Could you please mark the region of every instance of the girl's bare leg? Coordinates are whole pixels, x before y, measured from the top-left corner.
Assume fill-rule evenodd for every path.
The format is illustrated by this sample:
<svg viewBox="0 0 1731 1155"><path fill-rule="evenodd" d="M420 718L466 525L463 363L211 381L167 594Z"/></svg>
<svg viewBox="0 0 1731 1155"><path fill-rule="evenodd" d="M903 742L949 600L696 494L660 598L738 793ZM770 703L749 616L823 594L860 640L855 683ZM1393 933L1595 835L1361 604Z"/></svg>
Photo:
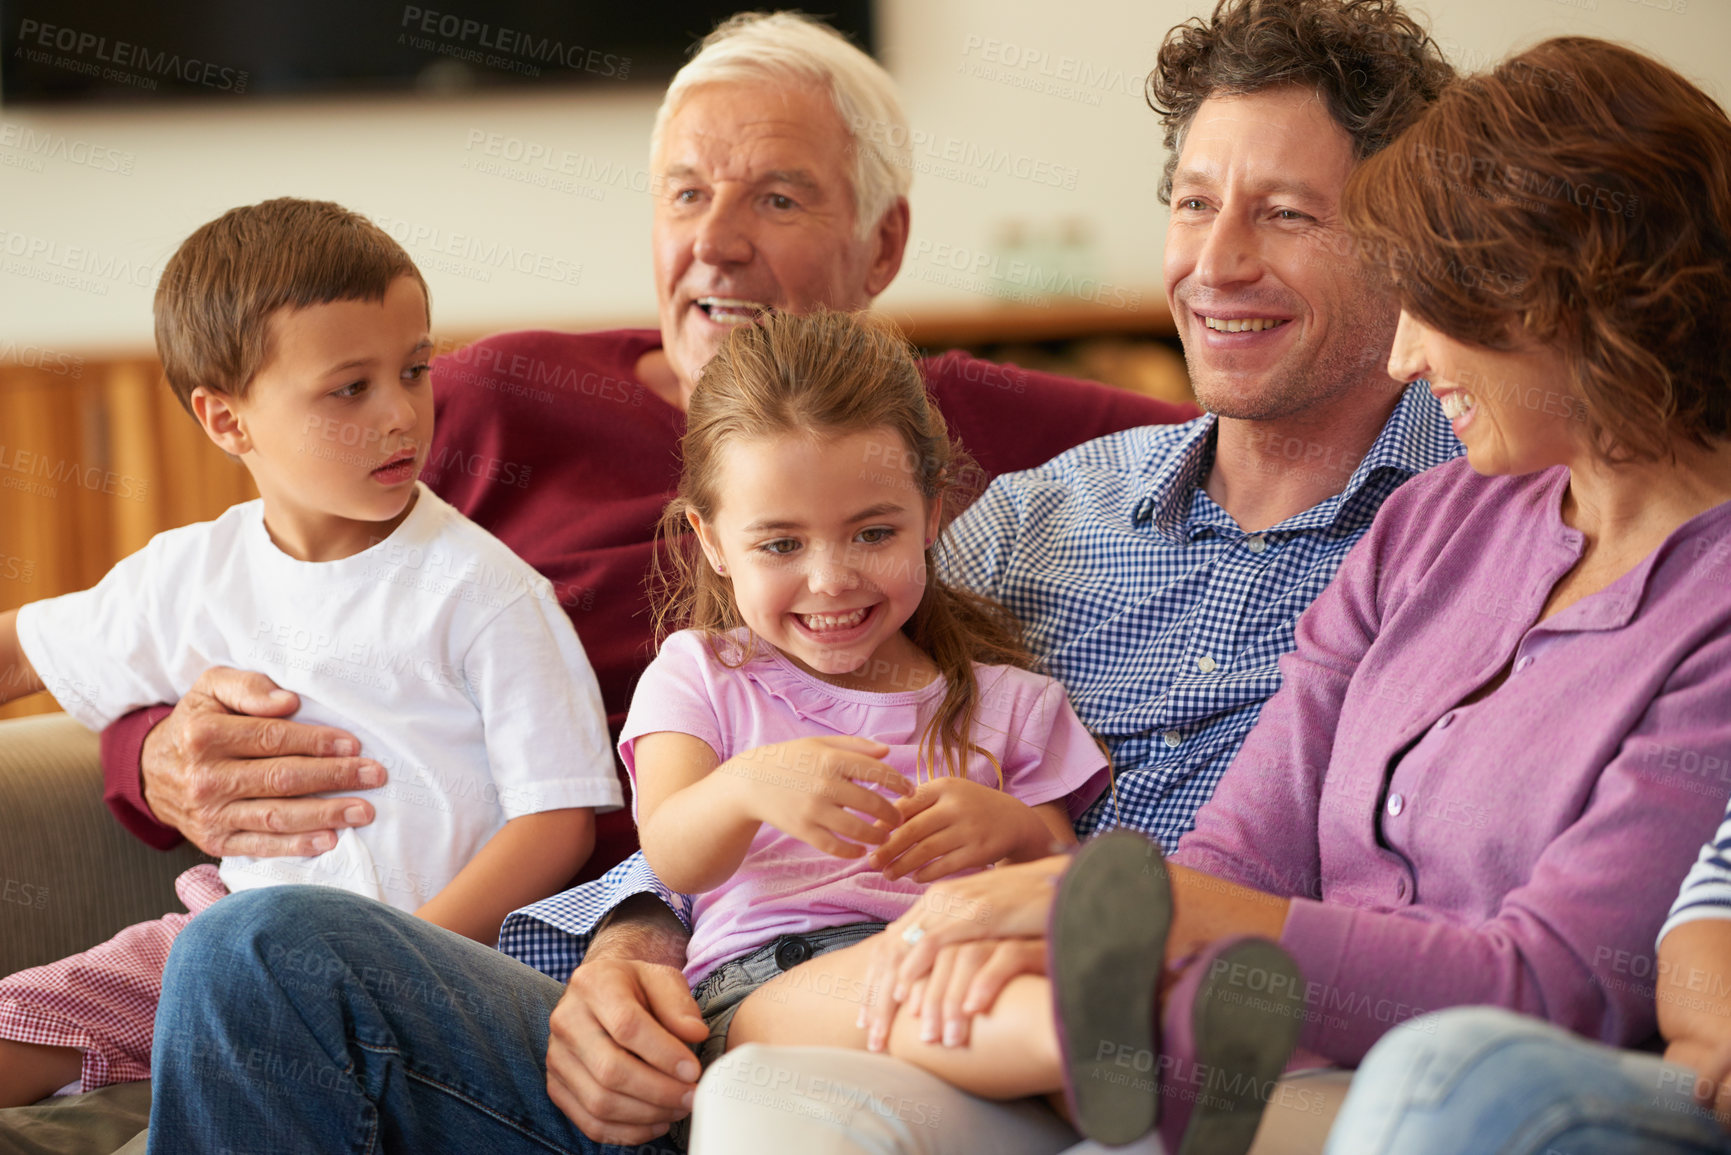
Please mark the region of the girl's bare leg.
<svg viewBox="0 0 1731 1155"><path fill-rule="evenodd" d="M921 1041L918 988L897 1011L888 1041L889 1054L923 1068L962 1090L991 1099L1010 1099L1055 1092L1061 1089L1060 1056L1054 1027L1050 983L1042 976L1022 975L1008 982L991 1011L974 1017L969 1045L954 1048ZM746 998L731 1023L727 1044L729 1048L750 1042L778 1045L823 1045L865 1050L867 1033L855 1023L866 996L867 952L863 943L818 956L776 977Z"/></svg>
<svg viewBox="0 0 1731 1155"><path fill-rule="evenodd" d="M76 1048L30 1044L8 1040L0 1040L0 1108L24 1106L38 1101L78 1078L82 1068L83 1052Z"/></svg>

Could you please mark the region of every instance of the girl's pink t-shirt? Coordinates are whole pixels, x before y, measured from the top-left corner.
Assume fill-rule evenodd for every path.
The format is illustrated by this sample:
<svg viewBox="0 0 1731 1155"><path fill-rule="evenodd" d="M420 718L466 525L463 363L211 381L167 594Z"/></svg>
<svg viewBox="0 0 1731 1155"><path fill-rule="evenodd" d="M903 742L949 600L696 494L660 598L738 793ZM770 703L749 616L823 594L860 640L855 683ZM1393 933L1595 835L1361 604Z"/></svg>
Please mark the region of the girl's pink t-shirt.
<svg viewBox="0 0 1731 1155"><path fill-rule="evenodd" d="M636 688L618 748L636 787L635 740L645 734L672 731L700 738L723 760L750 749L806 737L844 735L872 738L892 747L884 761L913 781L921 732L942 701L946 683L940 678L919 689L884 693L844 689L802 671L770 645L759 643L753 660L735 669L721 664L701 634L686 630L668 637ZM858 859L836 858L765 824L758 831L739 870L719 887L694 897L685 977L693 986L719 964L741 956L782 935L804 933L864 921L891 921L910 908L926 886L904 879L890 881ZM1072 818L1079 816L1108 784L1107 759L1073 712L1061 686L1049 678L1011 667L974 665L980 693L971 740L992 753L1002 767L1004 791L1031 806L1063 799ZM976 753L968 760L968 778L997 787L998 771Z"/></svg>

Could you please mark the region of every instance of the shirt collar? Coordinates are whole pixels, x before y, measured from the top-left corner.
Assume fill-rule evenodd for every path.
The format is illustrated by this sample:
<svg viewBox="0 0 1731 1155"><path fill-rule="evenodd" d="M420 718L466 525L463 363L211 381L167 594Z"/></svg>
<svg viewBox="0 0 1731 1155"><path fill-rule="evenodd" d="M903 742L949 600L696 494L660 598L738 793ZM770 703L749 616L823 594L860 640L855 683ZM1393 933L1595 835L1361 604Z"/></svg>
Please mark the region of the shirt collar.
<svg viewBox="0 0 1731 1155"><path fill-rule="evenodd" d="M1140 522L1150 518L1157 532L1175 542L1186 540L1185 525L1191 511L1191 498L1204 479L1212 463L1218 418L1213 413L1206 413L1190 423L1138 497L1132 512L1133 520Z"/></svg>
<svg viewBox="0 0 1731 1155"><path fill-rule="evenodd" d="M1342 491L1273 528L1276 532L1328 528L1345 516L1359 512L1368 499L1371 514L1389 490L1385 485L1371 485L1392 470L1401 481L1456 457L1462 448L1426 381L1417 381L1408 386L1368 452L1357 464ZM1195 495L1212 463L1218 417L1206 414L1192 421L1132 504L1132 520L1140 522L1151 518L1155 530L1177 544L1188 539Z"/></svg>

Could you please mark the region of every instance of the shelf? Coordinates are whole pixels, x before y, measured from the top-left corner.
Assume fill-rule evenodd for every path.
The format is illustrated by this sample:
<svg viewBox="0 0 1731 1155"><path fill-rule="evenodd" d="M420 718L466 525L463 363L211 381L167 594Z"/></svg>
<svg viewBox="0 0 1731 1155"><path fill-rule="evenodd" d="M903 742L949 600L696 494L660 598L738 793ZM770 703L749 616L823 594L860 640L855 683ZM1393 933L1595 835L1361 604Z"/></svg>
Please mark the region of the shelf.
<svg viewBox="0 0 1731 1155"><path fill-rule="evenodd" d="M946 310L890 311L886 314L898 323L911 343L925 349L1072 340L1106 336L1176 338L1176 330L1164 299L1158 293L1146 295L1140 308L1118 308L1079 302L1054 303L1048 307L1021 305Z"/></svg>

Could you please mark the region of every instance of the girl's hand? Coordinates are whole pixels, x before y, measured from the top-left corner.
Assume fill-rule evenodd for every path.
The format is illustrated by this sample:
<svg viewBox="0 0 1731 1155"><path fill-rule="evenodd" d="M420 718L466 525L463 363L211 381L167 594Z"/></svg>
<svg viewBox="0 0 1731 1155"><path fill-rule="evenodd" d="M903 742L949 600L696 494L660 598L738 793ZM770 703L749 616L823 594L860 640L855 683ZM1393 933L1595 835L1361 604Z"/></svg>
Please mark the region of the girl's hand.
<svg viewBox="0 0 1731 1155"><path fill-rule="evenodd" d="M895 801L901 823L871 855L870 864L891 880L910 875L914 882L925 883L1004 860L1025 861L1053 852L1054 832L1031 807L1004 792L962 777L944 776L922 783L911 797Z"/></svg>
<svg viewBox="0 0 1731 1155"><path fill-rule="evenodd" d="M968 1045L972 1016L989 1012L1010 978L1025 974L1046 975L1046 942L1041 939L1024 938L967 942L944 947L938 953L920 996L921 1041L952 1047Z"/></svg>
<svg viewBox="0 0 1731 1155"><path fill-rule="evenodd" d="M839 735L807 738L755 748L723 762L716 773L731 776L740 805L748 815L837 858L859 858L868 851L861 843L880 844L903 820L892 801L861 783L875 784L906 796L915 792L912 783L880 759L889 753L889 747L871 739Z"/></svg>
<svg viewBox="0 0 1731 1155"><path fill-rule="evenodd" d="M867 942L873 943L866 976L867 1003L862 1015L868 1034L868 1050L882 1050L897 1006L904 1001L913 982L929 974L941 947L982 939L1044 938L1057 880L1070 863L1069 855L1059 855L937 883L917 900L912 908Z"/></svg>

